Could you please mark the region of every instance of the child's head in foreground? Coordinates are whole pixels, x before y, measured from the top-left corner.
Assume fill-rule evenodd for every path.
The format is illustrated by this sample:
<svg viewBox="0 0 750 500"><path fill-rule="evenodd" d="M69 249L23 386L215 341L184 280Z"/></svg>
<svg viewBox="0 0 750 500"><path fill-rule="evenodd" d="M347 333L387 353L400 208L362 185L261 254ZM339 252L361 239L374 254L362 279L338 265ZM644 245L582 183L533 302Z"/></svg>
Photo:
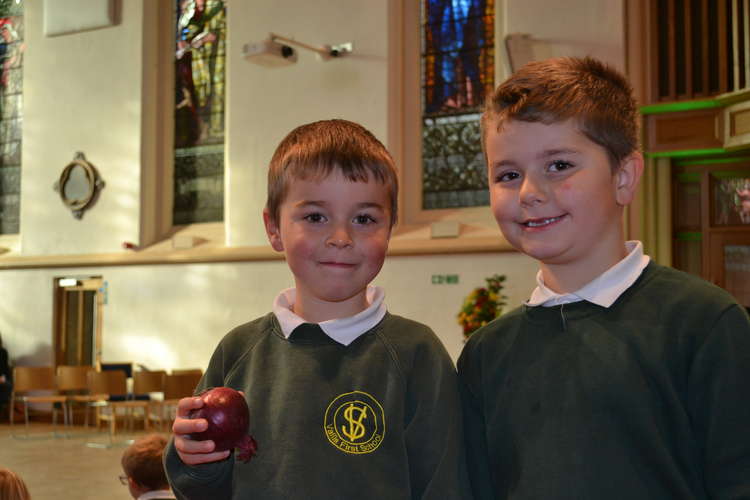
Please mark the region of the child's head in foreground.
<svg viewBox="0 0 750 500"><path fill-rule="evenodd" d="M632 200L642 168L642 160L638 150L637 110L630 85L619 72L592 58L558 58L529 63L500 85L488 99L482 119L482 139L488 166L491 201L494 214L506 239L518 249L548 265L575 263L588 259L595 268L609 265L623 257L622 210Z"/></svg>
<svg viewBox="0 0 750 500"><path fill-rule="evenodd" d="M149 491L170 489L162 462L163 452L167 443L165 438L157 434L151 434L135 440L123 453L121 460L121 466L127 478L127 482L131 495L135 498Z"/></svg>
<svg viewBox="0 0 750 500"><path fill-rule="evenodd" d="M320 308L328 310L323 316L355 314L366 307L365 290L382 266L391 230L397 217L398 182L395 166L389 153L380 141L361 125L345 120L335 119L314 122L295 128L281 141L271 160L268 177L268 196L264 218L269 241L275 250L284 252L295 279L297 294L294 312L308 320L320 320ZM312 302L320 306L313 310L308 307Z"/></svg>
<svg viewBox="0 0 750 500"><path fill-rule="evenodd" d="M28 500L30 497L26 484L16 473L8 469L0 468L0 499L5 500Z"/></svg>

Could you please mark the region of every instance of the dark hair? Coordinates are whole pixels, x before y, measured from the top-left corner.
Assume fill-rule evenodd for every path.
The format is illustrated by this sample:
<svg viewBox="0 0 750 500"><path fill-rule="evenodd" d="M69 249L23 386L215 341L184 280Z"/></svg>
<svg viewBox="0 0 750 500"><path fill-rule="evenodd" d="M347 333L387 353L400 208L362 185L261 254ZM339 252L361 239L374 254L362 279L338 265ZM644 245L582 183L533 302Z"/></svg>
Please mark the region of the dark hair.
<svg viewBox="0 0 750 500"><path fill-rule="evenodd" d="M577 120L582 133L607 151L613 169L618 167L623 159L638 149L638 114L631 87L626 78L615 69L591 57L579 58L565 58L550 59L528 63L497 87L487 99L481 121L482 129L482 143L484 148L488 127L495 126L499 130L505 121L512 120L550 124L571 119Z"/></svg>
<svg viewBox="0 0 750 500"><path fill-rule="evenodd" d="M285 199L290 179L323 179L338 169L347 180L354 182L365 182L375 180L387 187L391 205L391 226L397 222L398 188L398 179L393 159L383 144L367 129L356 123L340 119L318 121L300 126L291 131L279 144L271 160L268 175L268 195L266 207L273 221L278 223L280 206Z"/></svg>
<svg viewBox="0 0 750 500"><path fill-rule="evenodd" d="M123 470L127 476L132 478L138 484L152 490L166 489L169 485L162 462L163 451L167 443L165 438L157 434L151 434L138 439L123 452L121 463Z"/></svg>

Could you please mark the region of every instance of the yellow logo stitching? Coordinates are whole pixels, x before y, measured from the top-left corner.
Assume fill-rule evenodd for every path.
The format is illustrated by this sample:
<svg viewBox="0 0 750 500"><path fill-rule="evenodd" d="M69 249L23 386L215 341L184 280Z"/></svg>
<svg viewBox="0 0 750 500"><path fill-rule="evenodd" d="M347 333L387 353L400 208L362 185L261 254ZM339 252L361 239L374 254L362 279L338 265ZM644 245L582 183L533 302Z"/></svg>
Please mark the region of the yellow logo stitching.
<svg viewBox="0 0 750 500"><path fill-rule="evenodd" d="M345 437L347 437L349 441L355 441L362 438L365 433L365 428L362 424L363 419L367 418L367 406L359 407L355 406L354 403L350 403L344 412L344 418L349 424L348 431L345 425L341 429ZM353 410L359 411L359 415L356 419L353 416Z"/></svg>
<svg viewBox="0 0 750 500"><path fill-rule="evenodd" d="M383 440L385 433L384 411L379 402L371 395L362 391L354 391L337 396L329 405L324 416L324 432L327 438L332 445L345 453L358 454L370 453L379 447Z"/></svg>

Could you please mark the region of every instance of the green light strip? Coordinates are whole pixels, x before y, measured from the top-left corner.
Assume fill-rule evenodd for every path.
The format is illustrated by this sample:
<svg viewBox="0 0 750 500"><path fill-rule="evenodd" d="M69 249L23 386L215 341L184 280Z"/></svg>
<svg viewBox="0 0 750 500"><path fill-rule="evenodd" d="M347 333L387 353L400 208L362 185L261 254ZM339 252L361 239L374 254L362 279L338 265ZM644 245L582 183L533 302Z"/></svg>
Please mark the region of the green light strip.
<svg viewBox="0 0 750 500"><path fill-rule="evenodd" d="M680 166L697 165L703 165L724 164L735 163L750 162L750 155L745 157L723 158L706 159L688 160L682 160L674 162L674 165Z"/></svg>
<svg viewBox="0 0 750 500"><path fill-rule="evenodd" d="M645 152L644 156L648 158L681 158L698 156L718 155L728 153L724 148L714 148L712 149L706 149L684 150L660 152Z"/></svg>
<svg viewBox="0 0 750 500"><path fill-rule="evenodd" d="M679 232L675 234L675 239L682 241L702 241L702 232Z"/></svg>
<svg viewBox="0 0 750 500"><path fill-rule="evenodd" d="M725 106L727 103L713 99L708 99L710 100L690 101L681 101L659 104L655 104L643 106L640 109L640 113L644 115L651 114L687 111L716 108Z"/></svg>

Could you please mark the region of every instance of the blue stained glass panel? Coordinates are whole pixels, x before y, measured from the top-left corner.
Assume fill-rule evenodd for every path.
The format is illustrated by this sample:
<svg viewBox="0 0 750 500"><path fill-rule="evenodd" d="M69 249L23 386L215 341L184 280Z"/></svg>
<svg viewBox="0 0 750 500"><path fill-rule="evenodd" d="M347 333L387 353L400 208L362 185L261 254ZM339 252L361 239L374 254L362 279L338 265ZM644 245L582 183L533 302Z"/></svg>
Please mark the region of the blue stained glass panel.
<svg viewBox="0 0 750 500"><path fill-rule="evenodd" d="M486 171L480 142L479 113L486 96L494 87L494 0L422 0L422 51L421 62L422 84L422 185L424 209L455 208L488 205Z"/></svg>

